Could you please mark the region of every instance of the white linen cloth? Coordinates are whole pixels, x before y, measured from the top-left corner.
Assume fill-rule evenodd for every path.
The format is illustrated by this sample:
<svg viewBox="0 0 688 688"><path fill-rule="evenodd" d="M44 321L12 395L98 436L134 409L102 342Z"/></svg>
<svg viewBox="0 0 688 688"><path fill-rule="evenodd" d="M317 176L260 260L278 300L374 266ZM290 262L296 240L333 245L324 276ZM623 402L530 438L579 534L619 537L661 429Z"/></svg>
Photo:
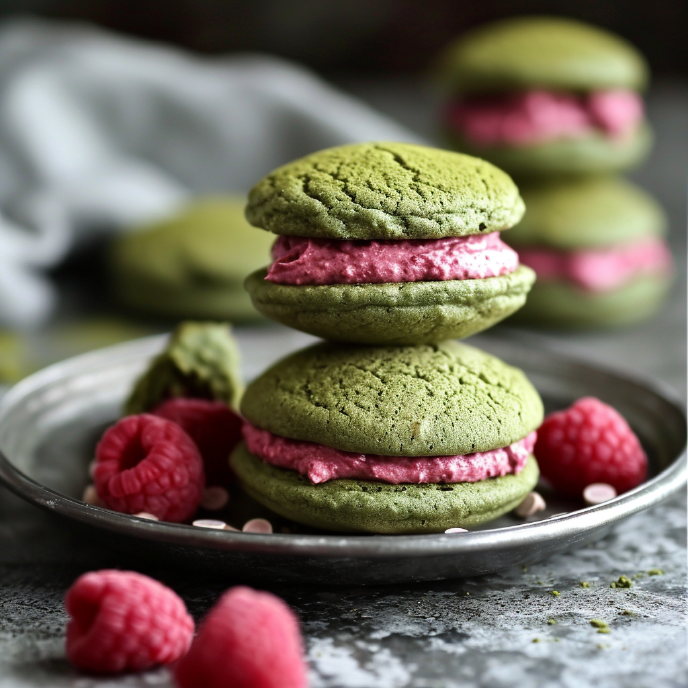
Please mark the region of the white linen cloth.
<svg viewBox="0 0 688 688"><path fill-rule="evenodd" d="M12 21L0 26L0 324L23 327L39 325L54 308L55 291L41 271L60 262L73 247L98 232L118 230L171 212L193 195L227 191L246 191L270 169L320 148L356 141L378 140L421 141L420 137L360 102L332 88L307 70L279 59L255 54L203 59L168 47L115 36L90 26L26 19Z"/></svg>

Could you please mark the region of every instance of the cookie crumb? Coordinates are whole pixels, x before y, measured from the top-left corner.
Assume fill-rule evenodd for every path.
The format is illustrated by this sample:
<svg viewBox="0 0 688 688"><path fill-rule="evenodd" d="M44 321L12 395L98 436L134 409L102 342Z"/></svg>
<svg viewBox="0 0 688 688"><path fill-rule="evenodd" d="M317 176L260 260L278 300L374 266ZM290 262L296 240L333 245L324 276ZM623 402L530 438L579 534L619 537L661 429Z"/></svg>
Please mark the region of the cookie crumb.
<svg viewBox="0 0 688 688"><path fill-rule="evenodd" d="M625 575L621 575L617 581L610 582L610 588L631 588L633 584L631 580L627 577Z"/></svg>
<svg viewBox="0 0 688 688"><path fill-rule="evenodd" d="M597 629L597 633L604 634L610 634L610 629L608 625L604 620L598 619L590 619L590 625Z"/></svg>
<svg viewBox="0 0 688 688"><path fill-rule="evenodd" d="M536 637L532 641L532 643L539 643L540 641L540 639Z"/></svg>
<svg viewBox="0 0 688 688"><path fill-rule="evenodd" d="M557 624L557 620L552 618L551 618L547 620L548 625L555 625Z"/></svg>
<svg viewBox="0 0 688 688"><path fill-rule="evenodd" d="M550 590L550 594L556 597L558 597L560 596L560 592L555 590L551 591Z"/></svg>
<svg viewBox="0 0 688 688"><path fill-rule="evenodd" d="M653 568L655 569L651 569L646 573L650 576L665 575L665 571L661 569L657 568Z"/></svg>
<svg viewBox="0 0 688 688"><path fill-rule="evenodd" d="M585 588L590 588L590 583L586 581L580 581L579 583L580 587Z"/></svg>

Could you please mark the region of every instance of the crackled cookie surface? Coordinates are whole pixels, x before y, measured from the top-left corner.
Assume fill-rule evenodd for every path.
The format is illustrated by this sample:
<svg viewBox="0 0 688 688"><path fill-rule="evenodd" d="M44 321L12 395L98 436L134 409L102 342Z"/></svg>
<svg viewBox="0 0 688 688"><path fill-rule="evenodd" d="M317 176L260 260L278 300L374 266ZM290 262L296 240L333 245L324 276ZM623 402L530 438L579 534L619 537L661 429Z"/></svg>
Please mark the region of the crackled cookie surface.
<svg viewBox="0 0 688 688"><path fill-rule="evenodd" d="M250 191L246 215L251 224L278 234L337 239L427 239L468 235L505 229L520 221L524 207L516 186L508 175L484 160L434 148L404 143L376 142L350 145L323 150L288 164L267 175Z"/></svg>
<svg viewBox="0 0 688 688"><path fill-rule="evenodd" d="M537 392L521 371L476 348L450 341L438 344L410 347L375 347L320 344L307 348L280 361L250 384L242 397L241 412L252 424L280 436L319 443L346 451L392 456L463 455L507 446L521 439L537 428L543 417L542 403Z"/></svg>

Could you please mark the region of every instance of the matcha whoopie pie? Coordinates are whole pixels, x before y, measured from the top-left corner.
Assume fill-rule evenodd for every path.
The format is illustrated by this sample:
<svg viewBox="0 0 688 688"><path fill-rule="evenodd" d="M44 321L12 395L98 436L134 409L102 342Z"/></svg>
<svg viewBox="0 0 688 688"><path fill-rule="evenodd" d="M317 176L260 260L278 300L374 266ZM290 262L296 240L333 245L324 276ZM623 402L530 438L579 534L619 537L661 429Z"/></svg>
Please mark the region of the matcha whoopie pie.
<svg viewBox="0 0 688 688"><path fill-rule="evenodd" d="M672 257L665 238L666 222L662 209L652 197L631 183L618 177L588 177L578 179L531 183L520 187L528 209L523 222L509 235L508 242L519 252L520 260L534 269L538 278L525 306L515 317L515 321L565 328L601 327L627 324L646 318L657 308L667 293L672 280Z"/></svg>
<svg viewBox="0 0 688 688"><path fill-rule="evenodd" d="M333 341L385 345L419 344L464 337L492 326L522 306L535 277L530 269L518 265L518 257L501 241L499 233L519 222L525 207L511 178L489 163L469 156L417 145L379 142L343 146L320 151L274 170L251 190L245 214L251 224L279 235L272 249L273 264L248 276L245 285L258 311L286 325Z"/></svg>
<svg viewBox="0 0 688 688"><path fill-rule="evenodd" d="M648 68L641 54L624 40L599 28L566 18L527 16L506 19L483 26L464 35L447 48L438 63L438 78L445 95L445 104L442 111L442 129L455 148L483 157L515 175L572 174L610 172L634 167L646 156L651 142L650 130L645 120L640 92L647 86Z"/></svg>
<svg viewBox="0 0 688 688"><path fill-rule="evenodd" d="M270 238L254 231L244 218L245 198L237 196L218 196L198 200L168 219L117 236L111 249L110 262L115 297L128 308L161 316L242 321L260 319L243 287L243 281L248 274L265 263L271 244Z"/></svg>
<svg viewBox="0 0 688 688"><path fill-rule="evenodd" d="M282 516L307 525L333 531L383 533L431 533L454 527L474 527L515 508L537 483L538 469L531 452L544 411L538 394L522 372L477 349L455 342L403 347L350 346L322 342L279 361L248 386L241 403L245 441L232 454L231 465L249 495Z"/></svg>

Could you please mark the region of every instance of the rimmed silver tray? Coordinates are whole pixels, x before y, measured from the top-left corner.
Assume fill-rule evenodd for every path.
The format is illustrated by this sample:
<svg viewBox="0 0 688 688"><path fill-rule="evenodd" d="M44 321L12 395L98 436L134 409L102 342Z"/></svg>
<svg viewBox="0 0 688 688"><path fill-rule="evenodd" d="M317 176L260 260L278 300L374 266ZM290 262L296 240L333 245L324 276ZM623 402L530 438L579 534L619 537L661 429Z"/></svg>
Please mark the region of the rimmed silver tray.
<svg viewBox="0 0 688 688"><path fill-rule="evenodd" d="M528 523L507 515L478 531L457 535L361 536L330 534L245 534L148 521L85 504L79 498L87 481L87 469L100 430L119 416L121 404L134 379L163 344L163 338L154 336L72 358L36 373L10 390L0 406L0 481L25 500L64 518L67 523L134 555L176 565L191 566L238 579L312 582L332 584L370 584L435 580L483 574L517 564L528 564L602 537L617 521L656 504L678 490L686 481L686 420L680 405L653 383L620 375L535 346L527 339L478 338L481 347L522 368L540 391L548 410L564 406L583 395L595 395L615 407L626 417L643 442L651 461L651 478L641 486L602 505L582 509L580 504L548 498L548 510Z"/></svg>

